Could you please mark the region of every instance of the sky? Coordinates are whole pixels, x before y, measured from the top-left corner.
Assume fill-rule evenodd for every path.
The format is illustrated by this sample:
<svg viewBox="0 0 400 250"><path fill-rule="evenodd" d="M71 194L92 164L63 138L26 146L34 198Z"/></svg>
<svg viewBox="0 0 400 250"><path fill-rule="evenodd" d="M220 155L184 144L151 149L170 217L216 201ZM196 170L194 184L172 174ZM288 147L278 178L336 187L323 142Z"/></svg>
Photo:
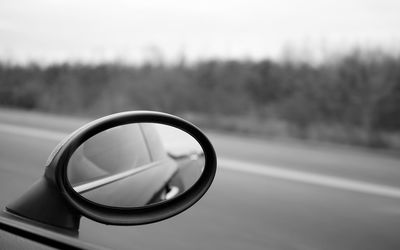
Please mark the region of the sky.
<svg viewBox="0 0 400 250"><path fill-rule="evenodd" d="M302 57L312 60L325 57L334 52L343 52L355 47L368 48L378 48L395 53L400 52L400 0L217 0L209 1L171 0L155 1L111 0L0 0L0 59L20 62L33 61L48 63L63 61L87 61L91 62L114 61L134 62L153 61L178 61L183 59L193 61L211 58L237 58L257 60L265 58Z"/></svg>

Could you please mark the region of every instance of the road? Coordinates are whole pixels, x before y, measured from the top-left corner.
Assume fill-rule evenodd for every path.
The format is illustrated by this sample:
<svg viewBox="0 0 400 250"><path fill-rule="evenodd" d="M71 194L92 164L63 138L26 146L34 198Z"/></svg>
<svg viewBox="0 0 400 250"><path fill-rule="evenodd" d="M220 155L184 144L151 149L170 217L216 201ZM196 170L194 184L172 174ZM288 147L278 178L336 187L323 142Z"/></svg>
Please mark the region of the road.
<svg viewBox="0 0 400 250"><path fill-rule="evenodd" d="M153 224L128 227L107 226L82 218L79 239L115 249L380 249L400 249L400 169L400 158L386 153L380 153L348 147L323 146L296 142L268 141L240 136L232 136L209 132L208 134L215 146L220 163L214 183L207 194L193 207L171 219ZM83 124L86 120L13 111L0 110L0 204L3 208L6 203L25 191L44 171L43 165L52 149L63 136Z"/></svg>

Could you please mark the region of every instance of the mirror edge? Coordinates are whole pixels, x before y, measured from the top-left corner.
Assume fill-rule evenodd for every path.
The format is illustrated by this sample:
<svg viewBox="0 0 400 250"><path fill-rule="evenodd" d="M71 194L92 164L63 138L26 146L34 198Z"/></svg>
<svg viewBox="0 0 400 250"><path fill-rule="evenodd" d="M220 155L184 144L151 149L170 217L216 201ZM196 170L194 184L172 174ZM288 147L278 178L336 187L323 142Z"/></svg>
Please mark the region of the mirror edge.
<svg viewBox="0 0 400 250"><path fill-rule="evenodd" d="M73 207L80 211L85 216L100 223L118 225L137 225L151 223L169 218L187 209L198 201L208 190L215 176L217 163L215 151L210 141L196 126L181 118L165 113L150 111L129 111L115 114L101 118L90 123L83 129L71 135L66 146L62 147L56 154L50 165L54 166L53 168L57 183L63 195ZM77 194L70 185L67 179L67 169L68 161L74 151L78 147L89 138L96 134L113 127L131 123L139 123L141 122L149 122L158 123L171 126L184 131L193 137L200 145L203 149L205 158L205 163L204 170L198 181L189 189L180 195L166 202L152 204L144 207L126 208L108 207L88 201Z"/></svg>

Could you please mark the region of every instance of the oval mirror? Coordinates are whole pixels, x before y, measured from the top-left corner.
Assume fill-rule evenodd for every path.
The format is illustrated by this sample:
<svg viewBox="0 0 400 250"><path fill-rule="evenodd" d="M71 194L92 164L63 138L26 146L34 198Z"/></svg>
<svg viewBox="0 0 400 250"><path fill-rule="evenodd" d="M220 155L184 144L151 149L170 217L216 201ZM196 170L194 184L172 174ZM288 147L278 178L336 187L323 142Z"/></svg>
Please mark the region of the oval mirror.
<svg viewBox="0 0 400 250"><path fill-rule="evenodd" d="M68 181L74 191L89 201L106 206L124 208L141 207L173 199L189 189L200 177L204 168L205 161L203 151L199 143L189 134L175 127L156 123L132 123L111 128L95 135L84 142L74 151L68 163L67 170Z"/></svg>

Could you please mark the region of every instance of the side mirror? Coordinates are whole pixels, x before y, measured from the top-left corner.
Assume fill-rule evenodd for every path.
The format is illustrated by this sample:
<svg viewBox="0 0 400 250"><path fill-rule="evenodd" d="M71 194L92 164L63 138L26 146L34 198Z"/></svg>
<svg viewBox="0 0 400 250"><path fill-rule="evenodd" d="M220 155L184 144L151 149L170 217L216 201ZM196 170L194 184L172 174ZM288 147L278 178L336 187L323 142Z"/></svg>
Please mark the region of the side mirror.
<svg viewBox="0 0 400 250"><path fill-rule="evenodd" d="M205 194L214 179L216 168L216 156L212 144L200 130L190 123L178 117L163 113L144 111L118 113L104 117L89 123L65 138L52 152L47 162L44 176L29 190L17 200L7 205L6 209L9 213L47 224L72 230L78 230L81 215L105 224L120 225L136 225L156 222L173 216L189 208Z"/></svg>

